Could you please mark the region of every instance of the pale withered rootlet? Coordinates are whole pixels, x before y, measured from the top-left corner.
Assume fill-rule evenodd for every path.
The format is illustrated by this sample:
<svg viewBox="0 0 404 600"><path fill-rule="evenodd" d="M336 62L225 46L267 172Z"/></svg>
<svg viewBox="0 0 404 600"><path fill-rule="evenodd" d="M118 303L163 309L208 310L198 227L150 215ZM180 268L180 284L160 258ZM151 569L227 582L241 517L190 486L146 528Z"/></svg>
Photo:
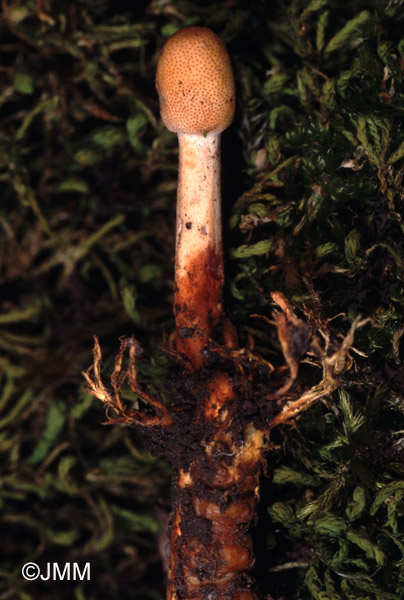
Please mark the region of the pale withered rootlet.
<svg viewBox="0 0 404 600"><path fill-rule="evenodd" d="M220 199L220 134L232 121L235 108L235 88L230 59L222 41L207 28L191 27L179 31L166 42L158 62L156 84L160 99L162 119L167 127L179 135L179 169L177 201L175 284L175 340L169 352L176 362L178 375L169 383L174 401L168 406L149 394L138 382L136 369L137 343L133 338L123 338L111 380L112 392L104 386L100 375L101 353L97 339L94 350L94 365L85 374L89 391L105 403L109 423L128 423L141 429L152 450L165 455L173 465L172 496L172 515L168 534L170 542L167 600L253 600L256 596L251 575L254 556L250 527L254 520L259 493L259 479L264 455L269 446L269 432L272 427L293 420L300 412L340 386L339 375L351 365L349 353L355 329L363 323L357 320L342 343L333 345L333 354L307 323L297 318L291 306L280 292L272 292L272 300L281 310L273 310L273 319L286 364L277 368L253 354L251 348L239 348L237 332L225 315L222 302L223 272ZM299 357L307 351L322 369L323 379L312 388L293 392L292 385L297 379ZM144 404L143 410L133 411L122 403L119 391L125 379ZM127 369L123 369L124 352L129 353ZM321 323L322 336L327 336L327 323Z"/></svg>

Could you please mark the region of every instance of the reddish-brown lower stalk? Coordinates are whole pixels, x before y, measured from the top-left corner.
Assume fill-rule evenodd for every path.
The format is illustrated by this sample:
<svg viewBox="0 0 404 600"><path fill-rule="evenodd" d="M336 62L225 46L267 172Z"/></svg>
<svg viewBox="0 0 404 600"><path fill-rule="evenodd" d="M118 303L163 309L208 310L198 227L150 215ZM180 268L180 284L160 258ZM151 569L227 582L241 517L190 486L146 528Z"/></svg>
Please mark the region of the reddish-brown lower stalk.
<svg viewBox="0 0 404 600"><path fill-rule="evenodd" d="M177 350L185 355L195 369L200 367L203 361L201 351L213 336L215 330L223 318L222 291L224 277L221 238L220 155L220 133L209 133L205 136L193 134L179 134L179 176L177 192L175 290L176 346Z"/></svg>

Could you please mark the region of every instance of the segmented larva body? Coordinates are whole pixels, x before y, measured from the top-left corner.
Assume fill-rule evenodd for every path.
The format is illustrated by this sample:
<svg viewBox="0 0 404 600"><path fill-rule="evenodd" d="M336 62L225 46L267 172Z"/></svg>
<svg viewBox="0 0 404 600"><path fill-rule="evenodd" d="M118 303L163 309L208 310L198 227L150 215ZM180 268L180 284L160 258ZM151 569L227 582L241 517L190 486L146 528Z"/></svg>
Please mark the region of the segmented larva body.
<svg viewBox="0 0 404 600"><path fill-rule="evenodd" d="M248 530L254 517L259 490L258 484L263 448L265 444L263 432L251 429L247 433L243 448L236 450L231 461L223 462L220 456L213 456L208 449L200 461L194 462L187 472L181 470L178 474L177 496L174 500L175 510L171 526L171 557L169 571L170 588L166 597L170 600L252 600L257 598L251 588L252 582L249 572L254 562L253 542Z"/></svg>

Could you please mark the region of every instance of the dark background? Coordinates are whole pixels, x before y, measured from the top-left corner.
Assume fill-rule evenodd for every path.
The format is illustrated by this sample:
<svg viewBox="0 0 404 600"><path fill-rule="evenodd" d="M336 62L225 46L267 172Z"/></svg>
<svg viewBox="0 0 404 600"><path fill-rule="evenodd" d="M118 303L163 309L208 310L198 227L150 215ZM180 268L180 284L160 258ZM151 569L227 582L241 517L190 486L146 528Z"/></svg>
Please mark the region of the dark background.
<svg viewBox="0 0 404 600"><path fill-rule="evenodd" d="M227 311L236 325L243 344L253 340L255 353L278 365L283 360L272 319L272 290L282 290L301 318L329 324L331 354L359 314L371 321L356 333L351 369L342 375L340 390L302 416L295 426L275 432L262 492L256 539L256 573L262 596L278 600L398 599L404 597L403 345L404 321L403 131L404 11L402 1L384 0L339 2L323 0L188 2L160 0L132 3L102 0L46 2L3 0L0 21L0 507L1 532L0 599L157 600L165 594L158 538L169 513L169 464L147 452L138 434L122 426L104 427L103 406L84 392L81 371L89 368L94 335L100 336L107 384L120 335L134 334L145 350L138 369L145 386L169 399L164 387L173 367L161 346L173 330L172 299L177 140L160 122L153 74L163 42L181 26L210 26L226 43L235 68L238 102L235 122L223 136L223 200ZM27 582L20 574L25 562L91 564L91 581ZM307 356L297 385L303 391L322 378Z"/></svg>

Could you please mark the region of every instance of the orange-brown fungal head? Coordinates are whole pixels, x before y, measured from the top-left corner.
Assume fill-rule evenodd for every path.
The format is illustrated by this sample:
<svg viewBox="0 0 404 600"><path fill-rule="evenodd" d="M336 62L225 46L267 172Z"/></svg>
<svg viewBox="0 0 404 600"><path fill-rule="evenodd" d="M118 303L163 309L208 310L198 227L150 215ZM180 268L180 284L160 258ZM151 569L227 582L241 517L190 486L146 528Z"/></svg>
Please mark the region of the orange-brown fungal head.
<svg viewBox="0 0 404 600"><path fill-rule="evenodd" d="M233 119L235 107L235 86L232 68L229 56L223 43L211 30L201 27L188 27L180 30L168 39L163 48L157 66L156 85L160 100L161 117L168 130L178 133L203 134L207 132L220 132L227 128Z"/></svg>

